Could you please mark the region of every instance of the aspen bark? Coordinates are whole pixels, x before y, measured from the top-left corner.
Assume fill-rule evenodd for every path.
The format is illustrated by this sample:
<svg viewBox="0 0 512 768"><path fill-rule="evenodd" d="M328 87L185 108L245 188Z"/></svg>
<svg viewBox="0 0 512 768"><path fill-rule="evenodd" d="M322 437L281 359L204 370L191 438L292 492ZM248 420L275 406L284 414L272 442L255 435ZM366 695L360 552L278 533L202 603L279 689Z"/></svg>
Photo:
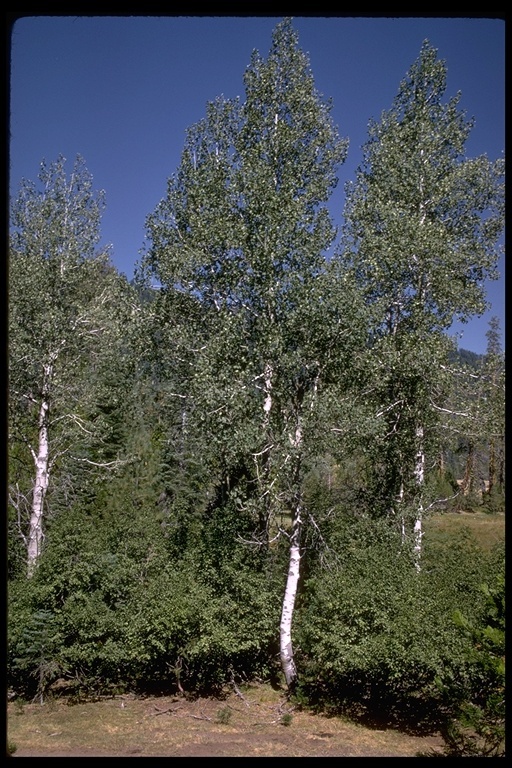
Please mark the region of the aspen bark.
<svg viewBox="0 0 512 768"><path fill-rule="evenodd" d="M280 659L287 686L289 690L293 689L297 676L292 641L291 629L300 573L300 543L302 522L300 503L295 508L290 540L289 557L289 564L280 624Z"/></svg>
<svg viewBox="0 0 512 768"><path fill-rule="evenodd" d="M38 444L37 453L33 453L35 468L35 475L32 498L32 505L27 543L27 574L30 578L34 573L41 551L43 536L43 519L45 499L49 483L49 400L50 382L52 374L52 364L44 366L44 375L42 397L39 410L38 425Z"/></svg>
<svg viewBox="0 0 512 768"><path fill-rule="evenodd" d="M424 430L421 424L416 429L416 436L418 443L415 468L415 479L419 497L413 531L413 539L414 543L413 548L416 571L420 570L420 562L422 551L422 540L423 532L422 528L423 508L421 497L425 476Z"/></svg>
<svg viewBox="0 0 512 768"><path fill-rule="evenodd" d="M292 641L292 623L300 575L301 545L302 519L302 500L300 486L301 464L301 452L303 441L303 435L301 411L299 406L294 434L289 436L290 441L296 453L293 477L293 485L295 492L292 510L292 524L290 538L288 570L280 624L280 659L288 690L293 691L297 678L297 674ZM312 407L315 399L316 391L315 387L311 407Z"/></svg>
<svg viewBox="0 0 512 768"><path fill-rule="evenodd" d="M259 460L260 464L260 469L258 473L263 491L262 503L260 507L259 520L260 533L266 531L265 542L266 547L268 547L268 525L271 514L271 498L268 492L270 485L270 451L265 448ZM265 363L264 378L264 402L263 409L264 413L261 432L268 442L266 446L270 445L270 420L272 407L273 403L272 398L272 388L273 368L270 362Z"/></svg>

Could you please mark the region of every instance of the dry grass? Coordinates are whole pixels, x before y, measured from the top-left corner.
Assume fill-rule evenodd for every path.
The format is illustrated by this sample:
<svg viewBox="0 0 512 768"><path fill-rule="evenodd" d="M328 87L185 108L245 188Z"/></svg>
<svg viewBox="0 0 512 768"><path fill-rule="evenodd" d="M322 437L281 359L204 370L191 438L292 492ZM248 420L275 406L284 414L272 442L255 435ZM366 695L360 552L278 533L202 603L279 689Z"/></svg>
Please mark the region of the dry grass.
<svg viewBox="0 0 512 768"><path fill-rule="evenodd" d="M392 730L372 730L338 718L330 718L294 710L281 693L265 685L253 685L238 693L232 692L224 700L204 699L189 701L182 697L140 698L128 696L71 706L60 700L48 702L42 705L11 702L8 706L8 740L17 746L13 757L41 756L194 756L198 757L217 756L290 756L347 756L414 757L420 752L441 747L442 741L437 737L415 737Z"/></svg>
<svg viewBox="0 0 512 768"><path fill-rule="evenodd" d="M505 514L490 515L481 512L469 513L462 513L449 512L433 516L425 522L425 532L438 538L447 538L466 527L473 535L477 543L484 549L490 549L499 542L504 540L505 534Z"/></svg>

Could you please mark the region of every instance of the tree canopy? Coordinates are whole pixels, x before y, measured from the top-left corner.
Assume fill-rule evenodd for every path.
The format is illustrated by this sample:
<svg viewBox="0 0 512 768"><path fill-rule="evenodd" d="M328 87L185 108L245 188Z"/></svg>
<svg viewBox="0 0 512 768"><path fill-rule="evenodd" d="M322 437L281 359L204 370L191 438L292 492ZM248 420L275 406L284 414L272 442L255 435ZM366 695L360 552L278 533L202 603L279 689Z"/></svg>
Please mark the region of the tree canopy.
<svg viewBox="0 0 512 768"><path fill-rule="evenodd" d="M504 161L465 156L472 123L459 108L460 95L445 99L447 67L427 40L404 78L389 110L371 124L361 165L348 189L341 225L328 209L349 146L332 119L330 102L320 94L290 18L276 24L267 58L254 51L244 75L245 97L209 101L202 119L188 129L179 166L168 179L163 199L147 217L147 244L133 285L117 272L101 242L100 225L105 202L80 156L67 174L65 158L42 164L37 182L24 181L12 202L9 247L9 610L8 675L16 694L44 699L57 679L82 692L127 690L219 693L227 685L267 679L301 704L344 714L397 724L436 729L457 723L450 749L465 752L459 728L461 712L476 718L475 737L491 736L492 750L501 751L503 545L478 544L465 529L445 534L438 512L478 509L497 519L504 502L504 358L497 319L491 322L484 357L456 349L447 334L451 322L481 314L486 305L484 282L495 274L503 227Z"/></svg>

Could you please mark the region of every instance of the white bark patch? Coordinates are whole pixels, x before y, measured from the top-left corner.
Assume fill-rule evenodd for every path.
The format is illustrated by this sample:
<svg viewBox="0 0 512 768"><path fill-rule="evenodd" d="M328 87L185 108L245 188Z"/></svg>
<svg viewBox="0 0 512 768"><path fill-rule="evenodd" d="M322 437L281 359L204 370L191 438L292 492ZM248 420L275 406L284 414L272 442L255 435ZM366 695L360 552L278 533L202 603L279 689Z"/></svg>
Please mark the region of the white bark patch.
<svg viewBox="0 0 512 768"><path fill-rule="evenodd" d="M416 429L416 436L418 443L418 447L416 455L415 476L416 483L421 495L421 489L424 485L425 471L424 434L423 426L419 425ZM420 500L419 503L413 532L415 568L419 572L421 568L420 563L422 548L422 539L423 533L422 529L423 507Z"/></svg>
<svg viewBox="0 0 512 768"><path fill-rule="evenodd" d="M265 399L263 408L266 416L266 420L267 420L271 410L272 406L272 373L273 373L271 365L268 362L265 367L264 384Z"/></svg>
<svg viewBox="0 0 512 768"><path fill-rule="evenodd" d="M41 550L43 538L43 523L44 503L49 483L50 469L49 454L50 450L49 441L49 426L50 396L52 380L54 369L53 365L58 356L60 350L56 350L50 356L50 361L43 366L43 382L38 421L38 444L37 453L32 450L35 466L35 475L32 498L32 506L27 543L27 573L29 578L33 575ZM61 348L65 342L61 342Z"/></svg>
<svg viewBox="0 0 512 768"><path fill-rule="evenodd" d="M295 512L290 543L288 571L280 624L280 655L282 668L288 688L292 687L297 677L291 634L294 609L300 573L300 535L301 529L300 506Z"/></svg>
<svg viewBox="0 0 512 768"><path fill-rule="evenodd" d="M43 517L44 503L49 482L49 450L48 419L49 405L47 401L43 400L40 407L39 421L38 450L35 459L35 475L29 531L27 543L27 553L28 573L29 577L33 575L41 550L43 535Z"/></svg>
<svg viewBox="0 0 512 768"><path fill-rule="evenodd" d="M414 553L415 567L418 572L421 570L420 559L421 559L422 541L423 532L422 529L422 517L419 512L414 524L414 530L413 534L414 538Z"/></svg>
<svg viewBox="0 0 512 768"><path fill-rule="evenodd" d="M415 474L416 482L418 486L423 486L424 482L425 468L425 457L423 444L424 432L423 428L421 425L416 428L416 438L418 442L418 447L416 455Z"/></svg>

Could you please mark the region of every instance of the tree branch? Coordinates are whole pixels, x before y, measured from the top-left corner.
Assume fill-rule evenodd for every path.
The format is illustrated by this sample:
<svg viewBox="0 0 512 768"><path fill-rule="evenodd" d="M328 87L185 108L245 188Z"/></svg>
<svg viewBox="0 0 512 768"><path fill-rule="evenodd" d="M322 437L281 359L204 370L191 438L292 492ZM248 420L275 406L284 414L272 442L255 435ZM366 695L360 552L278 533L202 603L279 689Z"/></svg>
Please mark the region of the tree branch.
<svg viewBox="0 0 512 768"><path fill-rule="evenodd" d="M122 459L117 459L110 462L95 462L90 460L86 458L80 458L75 456L69 455L72 459L78 462L84 463L101 468L116 468L130 463L131 459L120 460Z"/></svg>

